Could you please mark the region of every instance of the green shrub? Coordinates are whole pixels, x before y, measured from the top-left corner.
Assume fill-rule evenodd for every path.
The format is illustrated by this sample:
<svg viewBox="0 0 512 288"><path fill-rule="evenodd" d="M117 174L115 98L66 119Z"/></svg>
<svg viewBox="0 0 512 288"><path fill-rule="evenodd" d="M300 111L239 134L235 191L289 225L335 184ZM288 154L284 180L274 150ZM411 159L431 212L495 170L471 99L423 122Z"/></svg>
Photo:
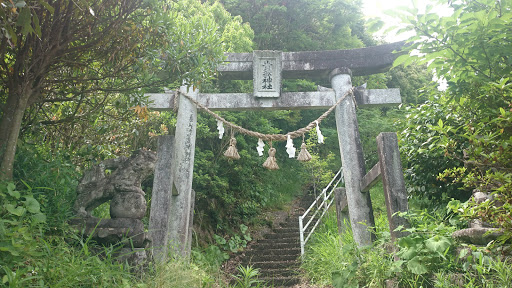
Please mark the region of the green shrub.
<svg viewBox="0 0 512 288"><path fill-rule="evenodd" d="M314 283L322 285L332 284L336 287L359 287L356 285L366 285L369 287L382 287L385 279L389 277L392 258L384 248L385 239L389 241L389 232L380 234L380 240L373 246L361 249L357 248L352 236L352 231L349 229L340 235L337 230L336 215L335 211L330 211L325 217L318 229L306 246L306 253L301 267L305 270L309 279ZM378 224L377 231L385 231L387 225L386 214L381 214L377 219Z"/></svg>
<svg viewBox="0 0 512 288"><path fill-rule="evenodd" d="M46 221L46 216L40 210L40 204L34 197L30 190L24 190L18 191L13 183L0 183L0 227L0 275L1 283L15 287L25 282L33 282L37 280L34 271L37 270L37 261L43 254L42 228Z"/></svg>
<svg viewBox="0 0 512 288"><path fill-rule="evenodd" d="M425 210L417 211L412 210L406 213L400 213L400 216L408 219L411 224L411 228L404 229L403 227L398 227L410 233L407 236L397 239L396 243L398 250L396 254L399 260L393 263L393 271L401 273L400 283L419 285L425 283L429 283L431 275L442 271L452 272L456 270L457 266L454 242L451 237L456 227L445 225L443 218Z"/></svg>
<svg viewBox="0 0 512 288"><path fill-rule="evenodd" d="M70 161L70 155L68 151L64 150L55 154L50 153L50 149L44 145L38 145L22 144L17 150L14 172L14 176L17 181L22 181L26 187L31 192L41 205L41 211L46 215L47 219L45 228L51 231L61 228L72 215L72 208L76 195L76 189L80 175L80 169Z"/></svg>
<svg viewBox="0 0 512 288"><path fill-rule="evenodd" d="M258 268L254 268L251 266L247 266L245 267L240 265L237 269L239 272L239 274L234 276L234 278L236 282L235 286L232 288L255 288L264 287L263 281L259 280L258 278L259 274L259 270Z"/></svg>

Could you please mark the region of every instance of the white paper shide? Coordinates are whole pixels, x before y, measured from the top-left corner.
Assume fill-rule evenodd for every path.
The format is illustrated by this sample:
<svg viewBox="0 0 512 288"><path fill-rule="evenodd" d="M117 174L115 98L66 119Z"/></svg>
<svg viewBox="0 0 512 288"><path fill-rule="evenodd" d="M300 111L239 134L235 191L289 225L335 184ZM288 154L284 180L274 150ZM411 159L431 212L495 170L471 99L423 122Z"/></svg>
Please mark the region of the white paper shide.
<svg viewBox="0 0 512 288"><path fill-rule="evenodd" d="M258 139L258 143L256 148L258 152L259 157L260 156L263 156L264 147L265 145L262 139Z"/></svg>
<svg viewBox="0 0 512 288"><path fill-rule="evenodd" d="M289 158L294 158L295 156L296 149L293 145L293 142L290 136L291 135L287 135L287 143L285 147L287 148L286 150L289 156Z"/></svg>
<svg viewBox="0 0 512 288"><path fill-rule="evenodd" d="M219 132L219 139L222 139L223 137L224 131L225 131L224 129L223 122L219 120L217 120L217 129Z"/></svg>
<svg viewBox="0 0 512 288"><path fill-rule="evenodd" d="M316 130L318 141L318 143L322 144L323 142L324 144L324 137L321 132L319 126L319 122L317 121L315 121L316 125Z"/></svg>

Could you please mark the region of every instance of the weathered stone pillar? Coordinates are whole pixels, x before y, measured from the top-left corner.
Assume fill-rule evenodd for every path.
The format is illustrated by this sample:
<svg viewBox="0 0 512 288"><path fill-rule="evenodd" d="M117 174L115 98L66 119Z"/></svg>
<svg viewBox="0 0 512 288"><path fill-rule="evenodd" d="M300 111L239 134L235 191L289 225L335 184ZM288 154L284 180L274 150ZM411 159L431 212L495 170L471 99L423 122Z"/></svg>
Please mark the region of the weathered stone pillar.
<svg viewBox="0 0 512 288"><path fill-rule="evenodd" d="M174 136L170 135L163 135L158 137L157 161L155 167L152 195L149 222L149 239L151 240L152 252L154 260L158 262L165 262L167 259L168 247L170 210L172 174L171 170L174 148Z"/></svg>
<svg viewBox="0 0 512 288"><path fill-rule="evenodd" d="M369 192L361 192L360 181L365 174L365 168L364 159L359 132L354 100L352 96L347 96L336 108L336 120L341 157L345 181L345 185L350 218L354 239L358 246L365 246L371 244L375 237L370 228L375 226L373 212ZM347 68L340 68L331 72L330 77L331 85L335 92L336 100L340 99L352 87L351 78L351 71Z"/></svg>
<svg viewBox="0 0 512 288"><path fill-rule="evenodd" d="M193 204L194 198L192 192L192 187L195 145L196 136L197 110L196 105L182 95L180 95L175 135L175 147L174 158L172 168L173 181L172 185L171 208L172 213L169 223L169 244L173 249L175 256L188 257L189 253L189 229L193 214L190 210ZM186 93L196 100L199 93L198 89L189 88L182 86L179 92Z"/></svg>
<svg viewBox="0 0 512 288"><path fill-rule="evenodd" d="M338 233L341 234L345 232L350 224L349 221L350 221L349 216L348 206L345 188L341 187L335 189L334 194L335 192L335 201L336 207L337 221Z"/></svg>
<svg viewBox="0 0 512 288"><path fill-rule="evenodd" d="M192 243L193 225L193 218L195 203L195 192L192 188L191 193L191 199L192 199L190 208L189 213L189 223L187 241L186 245L187 244L185 252L185 256L188 257L190 256Z"/></svg>
<svg viewBox="0 0 512 288"><path fill-rule="evenodd" d="M394 214L397 212L404 212L408 211L408 202L407 195L400 157L397 137L396 133L390 132L383 133L380 133L377 137L377 149L378 153L386 204L391 236L393 241L400 237L404 236L408 233L394 231L399 226L409 227L407 220Z"/></svg>

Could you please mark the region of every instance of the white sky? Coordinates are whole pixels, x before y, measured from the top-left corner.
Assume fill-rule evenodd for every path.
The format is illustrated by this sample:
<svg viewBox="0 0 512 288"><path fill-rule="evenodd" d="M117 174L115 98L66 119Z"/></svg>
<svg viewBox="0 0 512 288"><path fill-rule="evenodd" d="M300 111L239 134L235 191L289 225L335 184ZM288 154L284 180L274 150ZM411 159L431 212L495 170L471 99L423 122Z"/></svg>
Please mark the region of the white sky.
<svg viewBox="0 0 512 288"><path fill-rule="evenodd" d="M412 0L363 0L363 12L367 18L371 18L378 17L382 19L387 25L391 26L399 24L399 20L382 13L387 10L392 10L402 6L413 7ZM384 36L384 39L389 42L394 42L404 40L411 36L410 34L407 35L406 33L399 35L395 35L392 33ZM447 7L437 7L432 11L435 11L442 16L446 16L451 14L451 9ZM435 6L431 1L425 0L418 0L417 3L419 11L421 11L430 3Z"/></svg>
<svg viewBox="0 0 512 288"><path fill-rule="evenodd" d="M388 27L400 24L400 20L394 18L383 13L384 11L394 9L402 6L413 7L412 0L363 0L363 12L367 18L372 18L379 17L385 22ZM413 31L412 33L403 33L399 35L395 35L395 33L390 33L387 35L379 35L382 37L388 42L395 42L408 39L409 37L414 35ZM432 4L437 7L432 9L441 16L446 16L451 15L453 11L447 6L440 6ZM423 12L427 4L431 3L431 1L425 0L418 0L417 2L419 13ZM445 90L447 86L445 79L432 79L439 82L438 90Z"/></svg>

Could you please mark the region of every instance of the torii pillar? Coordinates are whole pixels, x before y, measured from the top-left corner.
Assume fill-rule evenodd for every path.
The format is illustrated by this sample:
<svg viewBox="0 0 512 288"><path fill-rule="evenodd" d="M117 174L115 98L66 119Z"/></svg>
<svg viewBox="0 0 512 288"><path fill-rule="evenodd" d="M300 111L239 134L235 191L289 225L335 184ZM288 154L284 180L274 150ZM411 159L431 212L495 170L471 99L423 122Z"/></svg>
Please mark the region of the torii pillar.
<svg viewBox="0 0 512 288"><path fill-rule="evenodd" d="M345 186L350 219L354 240L360 246L364 246L371 245L376 236L370 230L375 224L371 202L370 193L361 191L360 183L366 172L356 113L355 100L351 97L346 97L336 108L335 112L340 152L345 180ZM339 68L332 71L330 75L331 84L335 94L336 101L342 97L352 88L351 77L351 71L347 68Z"/></svg>

